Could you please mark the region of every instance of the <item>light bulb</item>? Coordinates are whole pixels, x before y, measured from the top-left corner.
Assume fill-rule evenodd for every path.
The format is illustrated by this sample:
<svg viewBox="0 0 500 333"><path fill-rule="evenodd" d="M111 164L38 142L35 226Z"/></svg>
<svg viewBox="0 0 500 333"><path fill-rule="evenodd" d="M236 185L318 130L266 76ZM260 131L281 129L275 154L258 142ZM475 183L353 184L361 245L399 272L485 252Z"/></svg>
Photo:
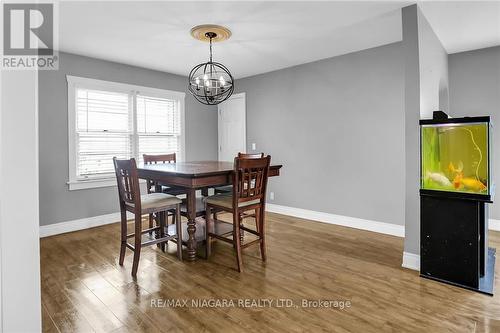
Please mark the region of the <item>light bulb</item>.
<svg viewBox="0 0 500 333"><path fill-rule="evenodd" d="M207 74L204 74L203 78L206 82L208 79L208 78Z"/></svg>
<svg viewBox="0 0 500 333"><path fill-rule="evenodd" d="M226 85L225 84L225 80L223 76L220 76L219 80L222 86Z"/></svg>
<svg viewBox="0 0 500 333"><path fill-rule="evenodd" d="M204 82L206 87L209 87L210 85L210 81L209 80L205 80L205 82Z"/></svg>
<svg viewBox="0 0 500 333"><path fill-rule="evenodd" d="M198 84L199 86L200 80L197 76L195 80L197 86Z"/></svg>

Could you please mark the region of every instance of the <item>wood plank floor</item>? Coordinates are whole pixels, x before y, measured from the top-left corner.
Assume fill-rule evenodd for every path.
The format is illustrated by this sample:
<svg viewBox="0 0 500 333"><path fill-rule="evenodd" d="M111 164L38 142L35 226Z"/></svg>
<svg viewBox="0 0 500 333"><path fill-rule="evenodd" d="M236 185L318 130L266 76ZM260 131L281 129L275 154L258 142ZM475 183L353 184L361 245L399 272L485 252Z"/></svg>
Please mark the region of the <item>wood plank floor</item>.
<svg viewBox="0 0 500 333"><path fill-rule="evenodd" d="M43 332L245 332L250 330L271 332L500 332L500 316L499 263L496 272L497 296L491 297L420 278L417 272L401 268L403 242L400 238L320 223L269 213L267 217L268 262L264 264L259 259L258 245L244 250L244 273L238 274L235 270L235 261L231 246L220 242L214 245L214 254L208 261L201 259L194 263L176 261L173 245L166 254L155 247L143 248L137 281L131 278L131 252L127 251L125 267L118 266L119 240L119 225L115 224L41 239L41 269ZM273 306L244 308L236 306L196 308L190 301L201 299L248 300L266 299L275 300ZM352 305L347 308L302 308L301 299L314 300L348 300ZM188 300L188 306L170 307L157 307L150 305L157 300ZM287 308L275 306L278 299L287 299L300 306ZM490 246L500 247L500 233L491 232Z"/></svg>

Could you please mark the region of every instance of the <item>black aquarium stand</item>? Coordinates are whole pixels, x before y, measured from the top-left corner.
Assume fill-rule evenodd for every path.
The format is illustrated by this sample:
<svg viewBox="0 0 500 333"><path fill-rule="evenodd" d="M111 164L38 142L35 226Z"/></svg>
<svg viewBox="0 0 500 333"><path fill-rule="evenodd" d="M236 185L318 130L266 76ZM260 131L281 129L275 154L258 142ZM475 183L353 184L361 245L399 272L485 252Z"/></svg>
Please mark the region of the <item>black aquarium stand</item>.
<svg viewBox="0 0 500 333"><path fill-rule="evenodd" d="M493 296L494 278L494 272L496 249L488 247L488 208L487 203L492 201L490 197L481 198L469 195L452 194L447 192L428 190L421 190L421 258L420 275L423 277L458 286Z"/></svg>

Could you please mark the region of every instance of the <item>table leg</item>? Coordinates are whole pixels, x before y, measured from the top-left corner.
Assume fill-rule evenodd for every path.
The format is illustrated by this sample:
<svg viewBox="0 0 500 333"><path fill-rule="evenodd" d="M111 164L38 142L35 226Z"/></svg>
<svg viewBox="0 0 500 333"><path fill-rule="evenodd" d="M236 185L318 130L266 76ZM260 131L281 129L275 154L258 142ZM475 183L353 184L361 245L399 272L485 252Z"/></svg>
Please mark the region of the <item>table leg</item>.
<svg viewBox="0 0 500 333"><path fill-rule="evenodd" d="M197 245L195 237L196 225L195 221L196 215L196 189L189 189L187 192L187 210L188 216L187 231L189 236L187 244L188 249L187 250L187 260L192 261L196 260L196 249Z"/></svg>

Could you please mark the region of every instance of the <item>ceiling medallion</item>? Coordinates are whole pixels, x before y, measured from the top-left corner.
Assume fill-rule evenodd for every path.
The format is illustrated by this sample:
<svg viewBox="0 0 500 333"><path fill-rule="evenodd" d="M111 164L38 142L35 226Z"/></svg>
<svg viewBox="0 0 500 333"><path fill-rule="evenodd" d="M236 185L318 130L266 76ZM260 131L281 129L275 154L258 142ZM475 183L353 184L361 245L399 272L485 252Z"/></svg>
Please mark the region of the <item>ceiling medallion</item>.
<svg viewBox="0 0 500 333"><path fill-rule="evenodd" d="M228 69L223 64L212 61L212 43L227 40L231 35L231 31L225 27L214 25L200 25L191 29L191 35L196 39L210 43L210 54L209 61L195 66L191 71L189 75L189 90L194 97L200 102L207 105L216 105L228 99L232 94L234 90L234 81L232 76Z"/></svg>

